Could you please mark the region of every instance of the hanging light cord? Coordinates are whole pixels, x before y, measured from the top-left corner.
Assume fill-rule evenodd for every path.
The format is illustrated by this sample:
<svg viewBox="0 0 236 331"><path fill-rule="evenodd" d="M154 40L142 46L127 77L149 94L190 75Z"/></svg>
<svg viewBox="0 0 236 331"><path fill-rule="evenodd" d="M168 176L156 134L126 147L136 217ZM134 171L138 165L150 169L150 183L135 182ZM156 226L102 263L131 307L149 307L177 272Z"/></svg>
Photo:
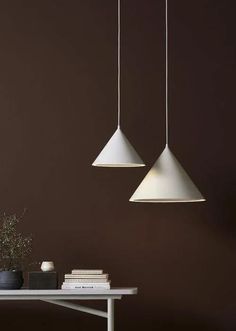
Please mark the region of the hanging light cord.
<svg viewBox="0 0 236 331"><path fill-rule="evenodd" d="M169 135L168 128L169 130L168 121L168 0L166 0L165 4L166 4L165 12L165 16L166 34L166 69L166 145L168 145L169 139Z"/></svg>
<svg viewBox="0 0 236 331"><path fill-rule="evenodd" d="M120 15L120 0L118 0L118 46L117 44L118 48L117 64L118 68L118 82L117 80L118 86L117 94L118 114L118 127L120 127L120 102L121 100L120 93L121 95L120 90L120 29L121 22Z"/></svg>
<svg viewBox="0 0 236 331"><path fill-rule="evenodd" d="M168 116L168 0L166 0L165 16L166 30L166 145L168 145L169 139L169 135ZM118 82L117 80L118 86L117 96L118 106L118 127L120 127L120 103L121 99L120 94L120 67L120 29L121 22L120 15L120 0L118 0L118 54L117 58L118 72Z"/></svg>

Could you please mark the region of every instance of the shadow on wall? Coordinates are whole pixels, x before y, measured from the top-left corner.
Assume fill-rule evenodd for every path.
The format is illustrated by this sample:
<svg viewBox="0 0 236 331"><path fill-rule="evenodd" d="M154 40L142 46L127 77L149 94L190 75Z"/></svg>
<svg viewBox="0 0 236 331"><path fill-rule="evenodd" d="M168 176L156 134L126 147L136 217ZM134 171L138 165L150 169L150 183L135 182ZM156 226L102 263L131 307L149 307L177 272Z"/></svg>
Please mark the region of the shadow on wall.
<svg viewBox="0 0 236 331"><path fill-rule="evenodd" d="M150 313L150 316L142 317L142 320L136 322L132 321L127 323L123 325L119 325L117 322L118 329L123 329L122 327L124 326L124 329L133 330L139 329L153 331L195 331L221 331L225 329L222 325L215 321L209 322L209 317L207 317L207 321L203 316L194 316L182 314L178 312L169 312L168 316L165 311L165 314L161 315L157 315L158 312L156 312L156 316L157 317L153 318L153 313Z"/></svg>

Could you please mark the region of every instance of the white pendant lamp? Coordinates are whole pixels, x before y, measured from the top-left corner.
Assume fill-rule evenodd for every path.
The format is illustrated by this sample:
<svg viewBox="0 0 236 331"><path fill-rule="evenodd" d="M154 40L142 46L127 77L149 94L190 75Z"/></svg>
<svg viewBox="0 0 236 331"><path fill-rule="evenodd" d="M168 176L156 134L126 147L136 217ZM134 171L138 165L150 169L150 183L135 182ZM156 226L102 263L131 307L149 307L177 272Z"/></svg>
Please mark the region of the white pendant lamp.
<svg viewBox="0 0 236 331"><path fill-rule="evenodd" d="M141 167L146 165L144 163L137 153L129 141L121 130L120 125L120 80L120 19L120 0L118 0L118 64L118 95L117 93L118 99L118 124L117 129L113 135L95 160L92 165L99 167Z"/></svg>
<svg viewBox="0 0 236 331"><path fill-rule="evenodd" d="M166 203L171 202L196 202L205 201L205 199L173 154L170 150L168 144L168 0L166 0L166 145L164 150L160 156L134 193L130 200L132 202Z"/></svg>

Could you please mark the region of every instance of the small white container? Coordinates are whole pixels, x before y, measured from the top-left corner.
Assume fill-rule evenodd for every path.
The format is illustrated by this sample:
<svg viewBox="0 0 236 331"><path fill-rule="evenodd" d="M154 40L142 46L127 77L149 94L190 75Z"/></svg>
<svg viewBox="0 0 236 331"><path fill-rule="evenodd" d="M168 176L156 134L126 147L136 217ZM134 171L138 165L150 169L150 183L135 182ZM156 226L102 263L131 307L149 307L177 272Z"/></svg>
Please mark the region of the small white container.
<svg viewBox="0 0 236 331"><path fill-rule="evenodd" d="M41 270L44 272L48 272L53 271L55 267L54 268L54 263L51 261L43 261L41 265Z"/></svg>

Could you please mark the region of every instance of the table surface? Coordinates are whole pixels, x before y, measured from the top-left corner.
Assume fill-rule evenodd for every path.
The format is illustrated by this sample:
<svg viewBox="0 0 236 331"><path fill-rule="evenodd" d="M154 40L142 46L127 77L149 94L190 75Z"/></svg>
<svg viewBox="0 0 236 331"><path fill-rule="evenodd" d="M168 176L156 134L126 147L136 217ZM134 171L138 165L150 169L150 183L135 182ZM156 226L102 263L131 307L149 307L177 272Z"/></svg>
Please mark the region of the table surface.
<svg viewBox="0 0 236 331"><path fill-rule="evenodd" d="M113 288L109 289L76 289L64 290L60 289L52 290L35 290L31 289L9 290L0 290L0 298L3 297L12 297L10 296L19 297L27 297L36 296L41 297L51 295L57 297L57 296L61 298L69 296L71 297L75 296L86 296L90 295L94 296L98 296L126 295L133 295L137 294L137 288Z"/></svg>

